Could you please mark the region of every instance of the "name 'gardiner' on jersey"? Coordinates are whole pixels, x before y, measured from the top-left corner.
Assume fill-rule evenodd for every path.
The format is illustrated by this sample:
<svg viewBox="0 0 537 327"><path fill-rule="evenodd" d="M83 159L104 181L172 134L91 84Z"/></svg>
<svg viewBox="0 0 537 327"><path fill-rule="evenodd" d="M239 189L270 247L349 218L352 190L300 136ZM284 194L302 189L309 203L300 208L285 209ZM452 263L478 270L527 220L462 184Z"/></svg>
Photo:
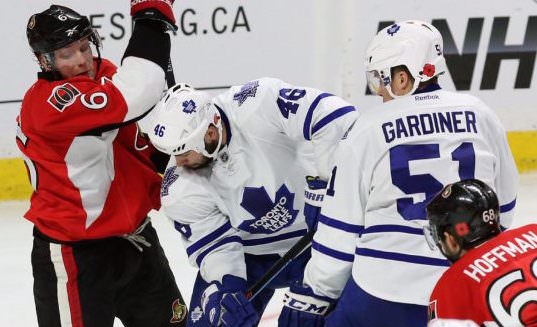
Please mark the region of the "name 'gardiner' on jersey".
<svg viewBox="0 0 537 327"><path fill-rule="evenodd" d="M332 196L325 197L318 228L313 244L312 258L306 269L305 281L317 294L337 298L352 270L352 278L362 289L376 297L397 302L427 305L429 295L439 277L449 264L437 249L432 250L424 240L423 228L426 223L425 204L446 185L462 179L475 178L481 179L498 190L501 209L501 223L504 228L511 224L518 180L516 168L506 140L505 132L497 116L479 100L473 96L443 91L435 84L428 92L395 99L365 112L357 121L357 125L338 146L329 191Z"/></svg>

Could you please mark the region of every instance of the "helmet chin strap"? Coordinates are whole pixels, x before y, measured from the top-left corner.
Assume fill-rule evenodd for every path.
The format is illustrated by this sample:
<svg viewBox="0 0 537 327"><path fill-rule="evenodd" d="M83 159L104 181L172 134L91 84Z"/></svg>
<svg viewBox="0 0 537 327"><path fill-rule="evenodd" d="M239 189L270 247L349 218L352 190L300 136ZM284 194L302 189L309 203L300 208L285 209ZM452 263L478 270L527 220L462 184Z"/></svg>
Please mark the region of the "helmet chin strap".
<svg viewBox="0 0 537 327"><path fill-rule="evenodd" d="M207 157L215 160L220 150L220 148L222 144L222 134L223 136L222 127L222 123L220 122L221 123L217 126L214 126L217 128L218 132L218 143L215 149L212 153L207 152L204 148L202 154Z"/></svg>

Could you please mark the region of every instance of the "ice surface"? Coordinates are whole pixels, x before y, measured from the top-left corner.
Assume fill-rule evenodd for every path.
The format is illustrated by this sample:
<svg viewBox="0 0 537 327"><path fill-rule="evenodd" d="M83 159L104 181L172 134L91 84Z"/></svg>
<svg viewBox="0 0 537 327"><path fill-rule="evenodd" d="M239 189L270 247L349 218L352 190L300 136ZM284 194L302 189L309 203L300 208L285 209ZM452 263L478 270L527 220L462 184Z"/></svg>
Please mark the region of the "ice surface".
<svg viewBox="0 0 537 327"><path fill-rule="evenodd" d="M37 326L32 290L33 279L31 270L30 257L32 242L32 224L21 217L28 206L28 201L22 202L6 202L0 203L0 229L1 233L0 244L0 326L24 327ZM178 235L171 224L157 212L153 217L153 224L157 230L163 247L169 260L177 280L180 289L187 303L192 289L196 271L188 264L186 255ZM537 202L534 197L537 192L537 173L521 175L514 225L518 226L537 221ZM260 325L264 327L277 326L277 319L281 306L281 300L282 292L277 292L268 307ZM115 326L122 326L121 322L117 320Z"/></svg>

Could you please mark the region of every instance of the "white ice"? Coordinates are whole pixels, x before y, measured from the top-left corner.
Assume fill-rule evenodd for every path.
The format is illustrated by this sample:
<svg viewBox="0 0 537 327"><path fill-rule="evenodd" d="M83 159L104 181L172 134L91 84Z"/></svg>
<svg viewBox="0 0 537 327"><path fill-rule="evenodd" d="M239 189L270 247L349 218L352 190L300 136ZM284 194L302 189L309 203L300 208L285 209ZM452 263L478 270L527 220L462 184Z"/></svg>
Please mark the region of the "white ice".
<svg viewBox="0 0 537 327"><path fill-rule="evenodd" d="M26 200L19 202L0 202L0 209L0 326L22 327L37 326L36 316L32 290L33 281L30 260L30 256L32 244L32 224L22 217L29 204ZM185 252L178 235L166 219L157 213L153 217L153 224L157 230L163 247L169 260L181 291L187 303L192 289L196 271L188 264ZM537 221L537 203L535 195L537 191L537 173L521 175L514 225L518 226ZM259 326L276 326L281 304L282 292L277 292L267 309ZM114 326L123 326L117 319Z"/></svg>

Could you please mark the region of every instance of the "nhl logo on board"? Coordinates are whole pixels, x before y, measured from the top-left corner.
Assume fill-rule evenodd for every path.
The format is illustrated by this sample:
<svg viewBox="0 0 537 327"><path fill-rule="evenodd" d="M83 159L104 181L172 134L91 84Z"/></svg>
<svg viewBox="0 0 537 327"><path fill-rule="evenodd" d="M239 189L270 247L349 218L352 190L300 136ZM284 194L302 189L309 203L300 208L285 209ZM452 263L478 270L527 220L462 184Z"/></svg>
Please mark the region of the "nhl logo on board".
<svg viewBox="0 0 537 327"><path fill-rule="evenodd" d="M53 90L47 101L50 104L58 111L62 112L69 106L73 104L76 100L77 96L80 96L80 91L73 86L72 84L68 83L64 83L64 84L56 86Z"/></svg>
<svg viewBox="0 0 537 327"><path fill-rule="evenodd" d="M452 190L451 189L451 184L447 186L444 190L441 195L444 198L448 198L451 194Z"/></svg>

